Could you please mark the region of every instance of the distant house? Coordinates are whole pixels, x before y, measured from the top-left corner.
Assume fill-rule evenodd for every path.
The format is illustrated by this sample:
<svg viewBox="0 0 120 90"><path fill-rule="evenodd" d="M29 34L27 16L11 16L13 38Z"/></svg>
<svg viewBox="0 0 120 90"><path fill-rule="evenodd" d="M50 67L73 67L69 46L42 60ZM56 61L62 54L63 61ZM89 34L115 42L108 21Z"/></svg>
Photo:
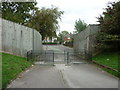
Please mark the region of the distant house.
<svg viewBox="0 0 120 90"><path fill-rule="evenodd" d="M42 41L45 42L53 42L58 39L54 37L50 38L48 37L44 37L46 38Z"/></svg>
<svg viewBox="0 0 120 90"><path fill-rule="evenodd" d="M73 36L70 32L70 34L65 34L67 35L63 36L64 43L72 41Z"/></svg>

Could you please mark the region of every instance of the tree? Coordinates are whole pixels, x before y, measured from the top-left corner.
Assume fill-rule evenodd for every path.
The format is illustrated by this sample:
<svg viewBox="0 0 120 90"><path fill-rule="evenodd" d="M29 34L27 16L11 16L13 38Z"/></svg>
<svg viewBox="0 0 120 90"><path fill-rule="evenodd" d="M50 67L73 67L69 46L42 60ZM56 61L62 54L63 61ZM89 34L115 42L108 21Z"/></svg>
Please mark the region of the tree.
<svg viewBox="0 0 120 90"><path fill-rule="evenodd" d="M24 25L28 22L31 17L31 13L29 12L31 12L35 9L35 5L38 3L32 2L2 2L2 5L0 6L2 10L2 18L15 22L20 24Z"/></svg>
<svg viewBox="0 0 120 90"><path fill-rule="evenodd" d="M66 34L69 34L69 32L65 30L60 33L62 36L68 35Z"/></svg>
<svg viewBox="0 0 120 90"><path fill-rule="evenodd" d="M118 46L118 42L120 42L120 1L116 2L115 4L115 2L111 3L108 4L107 9L106 7L104 13L103 11L103 16L102 14L99 18L98 16L98 21L100 24L99 23L101 30L98 36L98 44L105 47L105 48L108 47L109 49L112 48L116 49L118 48L117 44Z"/></svg>
<svg viewBox="0 0 120 90"><path fill-rule="evenodd" d="M87 26L87 24L83 21L79 19L78 22L76 19L75 24L76 25L74 25L77 33L79 33L84 30L85 30L85 29Z"/></svg>
<svg viewBox="0 0 120 90"><path fill-rule="evenodd" d="M43 41L45 37L51 37L49 38L56 37L56 32L59 27L59 24L58 19L62 20L61 19L61 15L63 14L63 11L59 11L57 7L48 8L44 8L43 6L43 8L39 10L40 9L36 9L35 14L31 19L28 24L28 26L35 29L40 32L40 33L42 36Z"/></svg>
<svg viewBox="0 0 120 90"><path fill-rule="evenodd" d="M62 32L58 34L57 40L62 43L63 41L64 43L63 37L68 34L69 34L69 32L64 30L63 32L62 30Z"/></svg>

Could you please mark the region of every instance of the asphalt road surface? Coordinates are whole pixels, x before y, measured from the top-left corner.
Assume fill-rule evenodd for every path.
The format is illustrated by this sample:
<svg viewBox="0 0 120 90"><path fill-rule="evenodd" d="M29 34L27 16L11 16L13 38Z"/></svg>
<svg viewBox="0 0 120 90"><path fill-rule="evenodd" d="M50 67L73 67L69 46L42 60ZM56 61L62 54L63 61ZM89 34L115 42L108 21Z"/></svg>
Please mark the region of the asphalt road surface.
<svg viewBox="0 0 120 90"><path fill-rule="evenodd" d="M24 72L15 80L9 85L8 84L8 88L118 88L118 78L115 77L103 71L99 68L92 64L88 63L84 64L85 63L77 63L75 64L68 65L62 64L55 64L55 66L43 66L38 64L34 66L30 69ZM72 51L72 48L70 48L60 45L47 45L43 46L44 50L54 50L54 52L64 52L64 50L67 50ZM56 60L60 60L62 59L61 56L55 56Z"/></svg>

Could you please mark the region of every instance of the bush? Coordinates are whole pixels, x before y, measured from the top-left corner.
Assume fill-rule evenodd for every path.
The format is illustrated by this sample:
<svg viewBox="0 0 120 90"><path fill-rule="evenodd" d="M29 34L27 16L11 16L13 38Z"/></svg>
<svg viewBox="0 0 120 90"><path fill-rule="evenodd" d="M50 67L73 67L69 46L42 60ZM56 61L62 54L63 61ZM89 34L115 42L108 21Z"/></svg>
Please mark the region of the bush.
<svg viewBox="0 0 120 90"><path fill-rule="evenodd" d="M106 7L108 8L105 8L105 12L104 10L103 15L102 15L98 18L98 22L100 23L101 32L100 30L98 37L97 38L98 42L97 46L104 48L102 49L107 49L107 48L112 50L117 49L115 50L119 49L118 44L119 42L120 44L120 1L117 2L115 3L116 2L110 3L111 4ZM103 46L100 46L101 45Z"/></svg>
<svg viewBox="0 0 120 90"><path fill-rule="evenodd" d="M41 44L45 45L57 45L59 43L55 42L45 42Z"/></svg>

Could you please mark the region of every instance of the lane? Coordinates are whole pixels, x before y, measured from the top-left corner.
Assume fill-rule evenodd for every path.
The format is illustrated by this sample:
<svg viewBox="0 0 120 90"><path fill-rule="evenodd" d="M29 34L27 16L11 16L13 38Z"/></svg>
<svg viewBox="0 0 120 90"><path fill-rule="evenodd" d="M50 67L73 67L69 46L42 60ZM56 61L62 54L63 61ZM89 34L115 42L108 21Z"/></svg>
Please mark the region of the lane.
<svg viewBox="0 0 120 90"><path fill-rule="evenodd" d="M34 67L27 71L23 73L7 87L10 88L118 88L118 78L116 78L109 74L103 71L94 65L92 64L72 64L67 66L64 64L55 64L55 66L47 66L35 65ZM70 48L65 47L61 45L54 46L56 45L51 45L47 47L47 50L54 50L56 52L63 52L65 50L73 50ZM58 60L62 60L62 56L59 56L55 55L55 59ZM46 48L45 45L44 48Z"/></svg>
<svg viewBox="0 0 120 90"><path fill-rule="evenodd" d="M102 70L96 66L92 64L74 64L70 66L69 66L63 70L61 70L62 73L66 81L71 88L118 88L118 81L119 79Z"/></svg>
<svg viewBox="0 0 120 90"><path fill-rule="evenodd" d="M43 49L46 50L52 50L56 52L60 52L69 51L73 51L73 49L62 45L43 45Z"/></svg>
<svg viewBox="0 0 120 90"><path fill-rule="evenodd" d="M20 76L9 85L8 84L8 88L69 88L69 87L65 81L63 79L61 72L56 67L52 66L45 66L35 65L34 67L29 70L28 70L20 75Z"/></svg>
<svg viewBox="0 0 120 90"><path fill-rule="evenodd" d="M43 49L46 50L53 50L54 52L54 60L55 64L67 64L67 61L64 60L67 59L67 51L73 52L73 49L62 45L43 45Z"/></svg>
<svg viewBox="0 0 120 90"><path fill-rule="evenodd" d="M74 49L70 48L66 47L67 46L59 45L43 45L43 49L46 50L53 50L54 52L54 63L57 64L66 64L65 59L66 57L67 59L67 56L65 52L66 51L72 51Z"/></svg>
<svg viewBox="0 0 120 90"><path fill-rule="evenodd" d="M36 64L34 67L29 70L28 70L20 75L17 79L15 79L12 83L8 85L8 88L69 88L69 87L63 78L62 74L60 70L61 69L56 68L56 66L43 66L39 64ZM61 55L63 51L64 52L65 47L64 47L61 45L58 46L54 45L55 46L51 45L53 46L43 46L44 50L54 50L52 51L57 52L59 53L60 51ZM64 60L64 56L63 58L64 55L61 56L55 53L55 61L60 61Z"/></svg>
<svg viewBox="0 0 120 90"><path fill-rule="evenodd" d="M117 78L113 76L108 73L107 73L99 68L93 64L91 62L91 64L89 63L85 64L81 63L82 64L78 63L74 63L74 64L69 65L71 66L66 66L62 64L56 64L56 66L55 67L60 70L60 71L62 74L64 79L71 88L118 88L118 78ZM48 46L48 50L49 49L56 51L62 51L66 50L69 51L73 51L73 49L60 45L55 46L55 45L51 46ZM61 57L59 54L58 59L62 58Z"/></svg>
<svg viewBox="0 0 120 90"><path fill-rule="evenodd" d="M61 45L43 45L43 49L46 50L53 50L54 52L54 59L55 63L60 64L58 63L62 64L61 63L63 64L67 64L67 58L69 58L68 63L69 61L70 63L68 64L75 63L89 63L87 62L81 58L76 57L76 56L73 52L73 48L68 47ZM69 53L67 56L67 52L69 52ZM69 57L68 56L69 55Z"/></svg>

